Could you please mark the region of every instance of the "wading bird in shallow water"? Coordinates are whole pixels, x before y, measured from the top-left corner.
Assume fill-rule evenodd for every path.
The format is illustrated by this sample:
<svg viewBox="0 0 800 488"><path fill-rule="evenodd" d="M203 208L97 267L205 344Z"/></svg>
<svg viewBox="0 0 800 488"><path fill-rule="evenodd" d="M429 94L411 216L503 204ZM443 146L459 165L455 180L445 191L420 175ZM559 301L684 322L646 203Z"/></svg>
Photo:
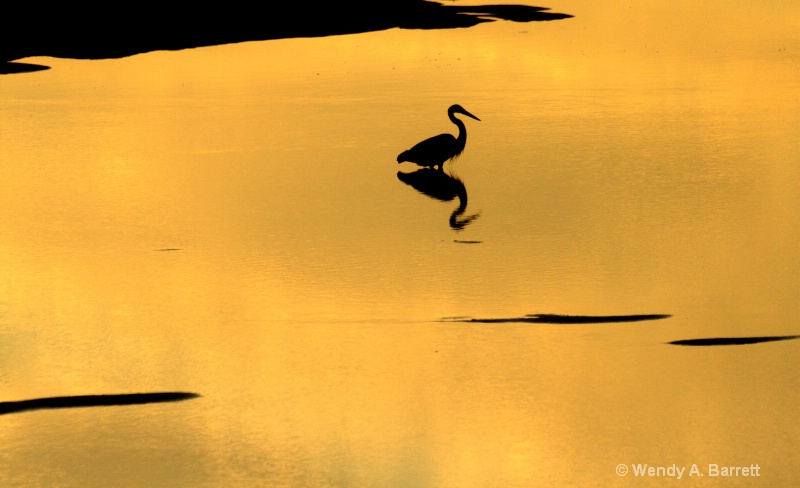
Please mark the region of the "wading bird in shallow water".
<svg viewBox="0 0 800 488"><path fill-rule="evenodd" d="M399 164L406 161L415 163L421 166L432 167L437 167L441 170L445 162L460 155L465 147L467 134L464 123L455 117L455 114L462 114L479 121L479 118L471 114L462 107L457 104L449 107L448 112L449 119L459 128L458 137L454 137L450 134L442 134L430 138L419 143L410 149L400 154L397 159Z"/></svg>

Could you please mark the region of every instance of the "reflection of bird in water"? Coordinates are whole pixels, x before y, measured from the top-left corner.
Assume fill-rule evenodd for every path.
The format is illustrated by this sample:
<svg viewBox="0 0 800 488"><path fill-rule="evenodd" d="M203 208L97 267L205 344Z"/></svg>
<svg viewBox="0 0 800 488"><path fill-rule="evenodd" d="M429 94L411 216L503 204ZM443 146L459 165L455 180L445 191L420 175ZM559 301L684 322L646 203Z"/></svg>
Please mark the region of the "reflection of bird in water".
<svg viewBox="0 0 800 488"><path fill-rule="evenodd" d="M400 154L397 159L398 163L406 161L415 163L421 166L442 168L445 162L458 156L464 150L467 136L464 123L455 117L455 114L462 114L479 121L481 120L468 112L458 104L449 107L448 112L449 119L459 128L458 138L454 137L450 134L442 134L430 138L419 143L410 149Z"/></svg>
<svg viewBox="0 0 800 488"><path fill-rule="evenodd" d="M419 192L432 198L447 202L459 198L459 205L452 213L449 220L451 228L458 231L463 229L480 215L479 213L462 218L467 206L467 193L464 183L459 179L444 172L427 168L423 168L410 173L398 172L397 176L399 180L411 186Z"/></svg>

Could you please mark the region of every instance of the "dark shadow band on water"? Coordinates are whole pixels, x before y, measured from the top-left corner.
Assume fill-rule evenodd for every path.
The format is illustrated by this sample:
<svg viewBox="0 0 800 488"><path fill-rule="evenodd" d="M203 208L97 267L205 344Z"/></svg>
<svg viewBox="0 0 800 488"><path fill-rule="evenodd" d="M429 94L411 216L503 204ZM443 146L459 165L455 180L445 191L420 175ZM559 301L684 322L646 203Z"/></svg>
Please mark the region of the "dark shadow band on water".
<svg viewBox="0 0 800 488"><path fill-rule="evenodd" d="M31 63L13 62L7 62L3 63L0 59L0 74L11 74L41 71L50 69L49 66L35 64Z"/></svg>
<svg viewBox="0 0 800 488"><path fill-rule="evenodd" d="M306 37L319 37L381 31L394 28L409 29L433 29L466 28L491 21L535 22L568 19L571 15L552 12L545 8L522 5L484 5L458 6L423 0L340 0L324 2L272 2L267 9L259 2L218 2L210 7L198 4L188 8L153 8L145 4L128 7L121 15L117 10L98 7L91 3L57 2L45 6L30 2L13 2L3 6L3 20L16 25L16 29L0 29L0 74L19 72L4 62L35 56L81 59L117 58L159 50L176 50L241 42ZM254 60L256 64L269 63L269 60Z"/></svg>
<svg viewBox="0 0 800 488"><path fill-rule="evenodd" d="M591 324L608 323L635 322L665 319L672 316L668 314L625 315L597 316L575 315L544 314L530 314L522 317L508 318L481 318L459 317L444 318L440 321L453 322L478 323L533 323L556 324Z"/></svg>
<svg viewBox="0 0 800 488"><path fill-rule="evenodd" d="M771 342L800 339L800 335L794 335L792 336L774 336L752 337L707 338L697 339L678 340L667 343L671 345L690 346L715 346L738 345L744 345Z"/></svg>
<svg viewBox="0 0 800 488"><path fill-rule="evenodd" d="M7 402L0 402L0 415L45 409L55 409L112 406L134 405L183 401L200 397L199 394L187 392L158 392L156 393L144 393L122 394L94 395L66 396L58 397L40 398L28 400Z"/></svg>

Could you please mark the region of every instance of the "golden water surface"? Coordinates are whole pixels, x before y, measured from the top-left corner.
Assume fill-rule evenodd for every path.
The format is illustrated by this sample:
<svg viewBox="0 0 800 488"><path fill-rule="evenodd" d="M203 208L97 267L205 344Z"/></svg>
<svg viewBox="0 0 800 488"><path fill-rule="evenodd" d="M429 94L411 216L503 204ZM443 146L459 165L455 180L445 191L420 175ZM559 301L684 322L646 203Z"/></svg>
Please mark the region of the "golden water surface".
<svg viewBox="0 0 800 488"><path fill-rule="evenodd" d="M800 340L701 348L667 344L673 340L800 335L800 6L795 2L711 2L560 2L544 5L575 18L533 23L492 22L468 29L422 31L398 29L346 36L255 42L96 61L29 58L52 70L0 76L0 402L58 396L167 391L196 392L202 397L178 403L34 411L0 415L0 486L99 487L336 486L448 487L621 486L642 482L631 465L686 467L682 479L665 475L648 481L660 485L799 485ZM397 154L430 135L455 131L445 111L457 102L482 120L465 119L469 137L464 155L444 169L469 192L465 216L476 216L458 231L448 221L460 202L432 199L399 180L397 173L417 170L412 163L396 164ZM594 316L666 314L661 320L578 324L463 320L521 318L531 314ZM712 477L707 465L760 467L759 477ZM688 477L694 463L705 476Z"/></svg>

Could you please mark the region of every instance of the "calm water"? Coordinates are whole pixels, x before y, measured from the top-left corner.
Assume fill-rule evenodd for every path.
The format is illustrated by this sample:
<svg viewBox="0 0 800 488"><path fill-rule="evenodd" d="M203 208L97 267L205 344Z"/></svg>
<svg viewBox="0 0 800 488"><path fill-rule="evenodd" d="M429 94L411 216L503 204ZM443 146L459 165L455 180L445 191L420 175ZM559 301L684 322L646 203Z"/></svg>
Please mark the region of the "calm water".
<svg viewBox="0 0 800 488"><path fill-rule="evenodd" d="M714 478L723 485L790 486L800 483L796 442L800 435L800 340L736 346L686 347L665 344L679 339L800 335L800 33L796 3L737 5L714 2L546 4L575 18L545 23L494 23L451 31L388 31L337 37L258 42L96 61L30 58L50 71L0 77L0 389L3 402L58 396L169 391L195 392L203 396L178 403L33 411L0 416L0 483L4 486L358 486L439 487L628 485L636 475L617 476L617 464L687 467L682 480L662 476L658 486L709 481L687 473L692 465L760 466L760 478ZM457 231L449 223L460 202L431 199L397 178L418 168L394 162L398 153L429 136L455 129L445 112L457 102L482 120L465 119L469 136L465 154L445 168L469 193L463 217L477 216ZM598 316L667 313L670 317L653 321L572 324L458 320L522 318L530 314Z"/></svg>

